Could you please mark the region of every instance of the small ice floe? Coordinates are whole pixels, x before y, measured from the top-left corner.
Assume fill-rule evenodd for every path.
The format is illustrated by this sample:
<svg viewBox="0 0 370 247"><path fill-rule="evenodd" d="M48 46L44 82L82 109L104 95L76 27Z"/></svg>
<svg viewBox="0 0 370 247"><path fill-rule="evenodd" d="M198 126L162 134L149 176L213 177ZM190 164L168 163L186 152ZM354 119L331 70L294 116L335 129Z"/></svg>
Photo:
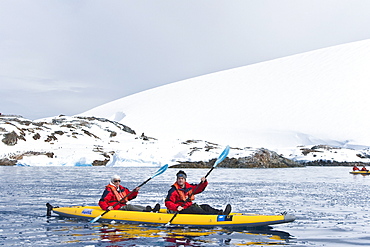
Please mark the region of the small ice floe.
<svg viewBox="0 0 370 247"><path fill-rule="evenodd" d="M343 222L341 222L337 224L334 226L338 229L345 231L352 231L354 230L352 226L350 226Z"/></svg>

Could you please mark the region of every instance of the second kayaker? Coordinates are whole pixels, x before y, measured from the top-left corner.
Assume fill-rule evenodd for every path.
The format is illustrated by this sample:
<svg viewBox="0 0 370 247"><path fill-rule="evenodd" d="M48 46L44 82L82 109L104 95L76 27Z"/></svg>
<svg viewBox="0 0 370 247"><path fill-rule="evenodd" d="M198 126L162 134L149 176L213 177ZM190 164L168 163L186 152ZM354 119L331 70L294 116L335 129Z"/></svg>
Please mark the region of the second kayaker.
<svg viewBox="0 0 370 247"><path fill-rule="evenodd" d="M198 194L204 191L208 184L208 182L205 177L201 177L201 182L198 184L190 184L186 182L187 176L184 171L180 170L176 175L177 178L175 183L171 187L165 200L165 205L170 213L191 214L201 214L224 215L228 215L231 211L231 206L229 203L224 210L216 209L207 204L203 204L199 205L191 201L195 200L194 195Z"/></svg>

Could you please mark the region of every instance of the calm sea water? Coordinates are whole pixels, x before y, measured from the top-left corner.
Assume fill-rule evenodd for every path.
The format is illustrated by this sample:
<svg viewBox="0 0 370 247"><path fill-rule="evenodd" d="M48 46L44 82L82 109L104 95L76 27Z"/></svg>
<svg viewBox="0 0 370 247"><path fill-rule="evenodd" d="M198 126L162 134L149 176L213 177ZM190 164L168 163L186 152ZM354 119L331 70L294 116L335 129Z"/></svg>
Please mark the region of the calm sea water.
<svg viewBox="0 0 370 247"><path fill-rule="evenodd" d="M370 186L370 176L354 175L349 174L350 167L318 167L275 169L215 169L208 178L210 184L204 192L196 197L196 202L209 204L217 208L223 208L229 202L233 207L233 212L269 214L279 214L285 211L294 214L297 218L295 222L259 229L229 229L159 228L148 225L134 225L114 223L101 223L87 224L88 221L60 218L55 215L47 218L45 205L48 201L52 206L96 205L105 186L113 174L120 174L124 185L131 189L137 186L155 173L158 168L78 167L0 167L0 185L1 189L0 210L0 246L176 246L241 246L245 245L264 246L370 246L370 216L369 212ZM133 203L154 206L157 202L162 204L169 188L174 181L177 169L168 169L165 173L153 179L143 186L138 197ZM209 171L205 169L186 169L188 176L188 182L197 182Z"/></svg>

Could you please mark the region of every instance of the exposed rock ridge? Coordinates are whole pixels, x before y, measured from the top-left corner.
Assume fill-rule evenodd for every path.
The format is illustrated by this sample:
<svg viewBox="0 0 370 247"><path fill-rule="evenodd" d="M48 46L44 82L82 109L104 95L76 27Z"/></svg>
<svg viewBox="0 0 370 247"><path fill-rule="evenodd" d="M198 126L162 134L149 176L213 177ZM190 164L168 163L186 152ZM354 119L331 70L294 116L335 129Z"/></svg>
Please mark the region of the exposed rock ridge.
<svg viewBox="0 0 370 247"><path fill-rule="evenodd" d="M218 167L231 168L279 168L296 167L300 167L305 166L298 162L290 160L279 155L275 152L262 148L257 150L254 154L248 157L231 158L227 158L218 165ZM171 167L173 168L211 168L217 159L212 159L207 162L179 162L180 164Z"/></svg>

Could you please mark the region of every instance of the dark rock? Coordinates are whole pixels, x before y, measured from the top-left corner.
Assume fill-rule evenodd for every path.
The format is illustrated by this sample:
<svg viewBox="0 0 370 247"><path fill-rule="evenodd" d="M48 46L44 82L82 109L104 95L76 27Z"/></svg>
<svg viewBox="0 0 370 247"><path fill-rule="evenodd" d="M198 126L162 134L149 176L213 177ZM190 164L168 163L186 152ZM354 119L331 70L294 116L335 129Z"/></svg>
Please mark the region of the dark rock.
<svg viewBox="0 0 370 247"><path fill-rule="evenodd" d="M94 160L92 164L94 166L106 166L106 165L110 160L110 156L106 153L102 152L102 155L106 158L103 160ZM112 155L114 154L113 152Z"/></svg>
<svg viewBox="0 0 370 247"><path fill-rule="evenodd" d="M49 158L53 158L54 157L54 153L52 152L38 152L32 151L28 151L26 152L25 152L21 154L13 155L10 157L11 159L16 161L19 160L23 159L24 156L32 156L45 155Z"/></svg>
<svg viewBox="0 0 370 247"><path fill-rule="evenodd" d="M233 158L227 158L220 163L217 167L232 168L276 168L299 167L303 167L304 164L290 160L279 155L275 152L265 149L261 148L255 153L251 156L247 157ZM211 168L217 159L211 159L210 161L206 162L201 161L197 162L178 162L181 163L170 167L173 168Z"/></svg>
<svg viewBox="0 0 370 247"><path fill-rule="evenodd" d="M85 133L83 134L85 134L91 137L93 137L97 139L101 139L99 137L92 133L84 129L81 130Z"/></svg>
<svg viewBox="0 0 370 247"><path fill-rule="evenodd" d="M5 159L0 159L0 166L14 166L17 162L17 160L11 160L7 158L3 158Z"/></svg>
<svg viewBox="0 0 370 247"><path fill-rule="evenodd" d="M33 134L33 139L36 140L40 139L41 137L42 136L38 133L37 132L34 136Z"/></svg>
<svg viewBox="0 0 370 247"><path fill-rule="evenodd" d="M45 141L45 142L49 142L57 140L57 139L53 133L52 135L48 135L46 140Z"/></svg>
<svg viewBox="0 0 370 247"><path fill-rule="evenodd" d="M110 132L110 137L114 137L117 136L117 132L108 130L106 130Z"/></svg>
<svg viewBox="0 0 370 247"><path fill-rule="evenodd" d="M95 121L95 120L103 122L108 122L115 125L116 126L122 130L128 133L136 135L136 132L127 126L124 125L120 123L103 118L91 117L84 117L78 116L75 118L91 121Z"/></svg>
<svg viewBox="0 0 370 247"><path fill-rule="evenodd" d="M364 165L369 167L370 163L366 162L350 162L344 161L346 162L341 162L330 160L314 160L316 161L302 162L305 166L355 166L353 165L360 166Z"/></svg>
<svg viewBox="0 0 370 247"><path fill-rule="evenodd" d="M13 146L17 144L19 137L13 130L12 132L4 134L4 139L3 137L2 142L9 146Z"/></svg>

